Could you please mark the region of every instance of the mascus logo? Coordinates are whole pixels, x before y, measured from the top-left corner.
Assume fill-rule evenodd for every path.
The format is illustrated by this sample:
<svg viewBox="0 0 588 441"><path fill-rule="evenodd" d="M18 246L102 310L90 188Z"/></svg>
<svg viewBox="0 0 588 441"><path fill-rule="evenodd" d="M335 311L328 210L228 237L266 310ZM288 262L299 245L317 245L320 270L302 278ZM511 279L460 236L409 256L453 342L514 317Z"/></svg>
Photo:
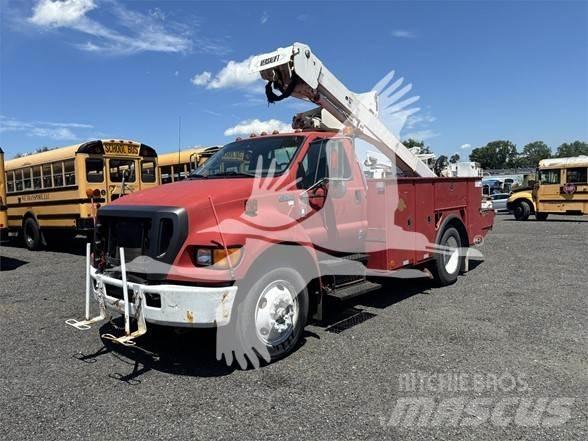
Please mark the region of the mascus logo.
<svg viewBox="0 0 588 441"><path fill-rule="evenodd" d="M260 62L260 66L262 66L276 62L279 58L280 56L278 55L277 55L264 59Z"/></svg>

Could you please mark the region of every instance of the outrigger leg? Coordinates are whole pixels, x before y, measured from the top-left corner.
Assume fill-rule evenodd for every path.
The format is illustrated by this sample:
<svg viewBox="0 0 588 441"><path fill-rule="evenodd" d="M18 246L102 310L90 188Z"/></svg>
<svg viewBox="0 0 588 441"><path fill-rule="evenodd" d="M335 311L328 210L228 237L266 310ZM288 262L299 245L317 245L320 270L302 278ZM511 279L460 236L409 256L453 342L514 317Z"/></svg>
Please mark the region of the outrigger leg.
<svg viewBox="0 0 588 441"><path fill-rule="evenodd" d="M91 328L91 324L102 321L106 318L107 314L103 298L99 296L99 305L100 315L90 318L90 305L91 287L90 264L90 250L91 248L90 243L87 243L86 250L86 288L85 286L86 293L85 316L86 320L81 321L74 319L69 319L65 321L65 323L80 330L87 330Z"/></svg>
<svg viewBox="0 0 588 441"><path fill-rule="evenodd" d="M126 266L124 248L119 249L120 254L124 311L125 335L117 337L109 333L103 334L102 338L128 346L133 346L136 344L134 339L144 335L147 331L143 308L145 304L145 296L141 289L133 288L134 315L137 321L137 330L130 332L130 305L127 281ZM91 324L104 320L107 316L104 300L104 286L101 280L98 280L98 299L100 310L100 315L90 319L90 295L91 291L90 268L90 244L87 245L86 272L86 320L80 321L73 319L66 320L67 324L81 330L85 330L90 329Z"/></svg>

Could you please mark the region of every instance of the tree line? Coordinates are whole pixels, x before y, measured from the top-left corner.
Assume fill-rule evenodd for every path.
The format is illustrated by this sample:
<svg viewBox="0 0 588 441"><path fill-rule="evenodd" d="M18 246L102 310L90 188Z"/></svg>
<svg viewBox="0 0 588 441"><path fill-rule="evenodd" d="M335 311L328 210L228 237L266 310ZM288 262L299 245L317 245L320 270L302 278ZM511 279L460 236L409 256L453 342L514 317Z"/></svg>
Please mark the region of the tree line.
<svg viewBox="0 0 588 441"><path fill-rule="evenodd" d="M553 152L549 146L542 141L536 141L526 144L520 153L515 144L507 140L496 140L488 143L484 146L475 148L470 152L469 159L471 161L478 162L483 169L524 168L536 168L540 160L555 157L570 157L582 155L588 155L588 142L576 141L569 143L563 143ZM401 142L408 147L420 147L422 153L430 153L432 150L421 141L417 141L413 139L408 139ZM460 158L459 154L455 154L448 158L449 162L458 162Z"/></svg>

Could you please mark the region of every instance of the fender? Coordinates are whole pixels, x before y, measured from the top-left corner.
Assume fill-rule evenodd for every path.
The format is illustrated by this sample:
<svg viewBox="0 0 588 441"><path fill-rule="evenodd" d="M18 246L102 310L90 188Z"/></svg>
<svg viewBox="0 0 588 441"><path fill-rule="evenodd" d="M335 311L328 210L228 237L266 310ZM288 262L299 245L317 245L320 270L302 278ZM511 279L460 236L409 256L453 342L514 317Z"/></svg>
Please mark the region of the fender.
<svg viewBox="0 0 588 441"><path fill-rule="evenodd" d="M465 234L465 236L461 238L464 239L469 247L470 245L466 227L464 223L462 218L456 214L451 214L444 218L437 231L435 239L435 244L439 243L441 236L445 230L448 225L453 222L457 222L459 224L458 227L460 234Z"/></svg>

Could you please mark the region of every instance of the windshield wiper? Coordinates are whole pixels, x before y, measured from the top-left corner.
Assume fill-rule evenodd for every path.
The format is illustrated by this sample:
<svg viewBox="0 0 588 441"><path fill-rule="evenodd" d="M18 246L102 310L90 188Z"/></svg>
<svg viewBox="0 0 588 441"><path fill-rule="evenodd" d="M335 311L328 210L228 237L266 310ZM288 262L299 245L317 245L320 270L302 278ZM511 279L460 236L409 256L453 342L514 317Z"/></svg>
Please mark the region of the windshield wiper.
<svg viewBox="0 0 588 441"><path fill-rule="evenodd" d="M208 175L204 175L195 173L188 175L188 179L197 179L199 178L204 179L208 179L209 176Z"/></svg>
<svg viewBox="0 0 588 441"><path fill-rule="evenodd" d="M209 177L224 177L228 176L243 177L253 177L257 176L254 173L240 172L232 170L230 171L226 171L221 173L217 173L212 175L209 175Z"/></svg>

